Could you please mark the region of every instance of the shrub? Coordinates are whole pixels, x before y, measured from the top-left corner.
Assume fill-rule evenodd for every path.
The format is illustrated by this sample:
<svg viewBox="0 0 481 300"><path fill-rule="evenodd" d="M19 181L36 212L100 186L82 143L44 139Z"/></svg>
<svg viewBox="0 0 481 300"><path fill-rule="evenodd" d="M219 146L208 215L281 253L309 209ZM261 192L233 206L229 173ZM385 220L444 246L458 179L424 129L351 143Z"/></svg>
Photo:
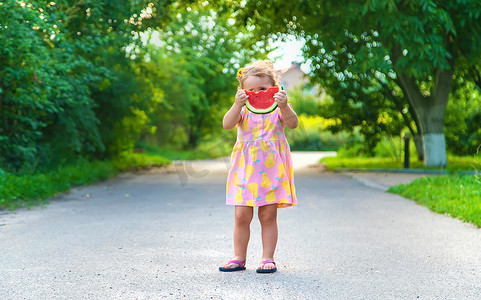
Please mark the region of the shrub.
<svg viewBox="0 0 481 300"><path fill-rule="evenodd" d="M0 168L0 208L13 209L20 207L28 207L47 202L44 200L54 196L59 193L64 192L75 186L91 184L110 177L120 171L132 169L145 168L156 166L162 166L168 164L170 161L162 157L145 154L123 153L111 161L89 161L80 157L76 162L61 167L55 170L43 173L27 174L17 175L6 172Z"/></svg>
<svg viewBox="0 0 481 300"><path fill-rule="evenodd" d="M317 116L309 116L305 114L301 114L298 116L299 120L298 127L292 130L286 127L285 132L291 148L291 150L298 151L317 151L338 150L348 139L348 133L340 133L334 134L326 130L327 126L336 120L327 119Z"/></svg>

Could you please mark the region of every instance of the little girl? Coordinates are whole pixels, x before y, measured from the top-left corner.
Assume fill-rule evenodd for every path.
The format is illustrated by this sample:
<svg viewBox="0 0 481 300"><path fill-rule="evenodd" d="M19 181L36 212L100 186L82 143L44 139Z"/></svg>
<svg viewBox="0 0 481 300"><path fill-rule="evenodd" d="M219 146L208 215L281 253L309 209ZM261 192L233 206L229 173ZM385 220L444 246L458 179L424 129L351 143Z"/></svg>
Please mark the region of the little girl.
<svg viewBox="0 0 481 300"><path fill-rule="evenodd" d="M234 246L234 258L221 266L219 271L237 271L246 269L245 265L247 250L250 234L250 223L253 217L253 207L259 207L258 214L262 230L262 237L263 251L261 265L255 270L259 273L271 273L277 270L274 255L278 237L277 220L277 208L287 207L297 205L293 176L293 169L289 145L284 134L284 127L297 128L298 118L288 101L287 93L281 90L273 96L278 106L273 112L266 114L255 114L246 109L245 104L248 98L245 91L264 91L271 87L279 85L279 80L271 62L266 60L252 63L239 71L238 78L240 85L235 97L235 102L225 115L223 121L223 127L228 130L237 126L237 140L231 156L231 165L228 175L226 191L226 205L235 205Z"/></svg>

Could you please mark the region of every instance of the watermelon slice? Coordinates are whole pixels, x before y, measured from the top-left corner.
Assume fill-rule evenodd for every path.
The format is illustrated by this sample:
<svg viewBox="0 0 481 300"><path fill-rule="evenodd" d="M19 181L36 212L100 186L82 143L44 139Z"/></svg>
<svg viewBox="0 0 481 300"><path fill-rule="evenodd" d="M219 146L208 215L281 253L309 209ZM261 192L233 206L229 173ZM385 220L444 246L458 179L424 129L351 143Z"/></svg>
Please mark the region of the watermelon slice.
<svg viewBox="0 0 481 300"><path fill-rule="evenodd" d="M273 97L275 93L279 92L279 86L274 86L265 91L253 92L249 91L245 91L248 97L248 99L246 103L246 107L252 112L258 114L264 114L272 112L277 106L277 102L275 101Z"/></svg>

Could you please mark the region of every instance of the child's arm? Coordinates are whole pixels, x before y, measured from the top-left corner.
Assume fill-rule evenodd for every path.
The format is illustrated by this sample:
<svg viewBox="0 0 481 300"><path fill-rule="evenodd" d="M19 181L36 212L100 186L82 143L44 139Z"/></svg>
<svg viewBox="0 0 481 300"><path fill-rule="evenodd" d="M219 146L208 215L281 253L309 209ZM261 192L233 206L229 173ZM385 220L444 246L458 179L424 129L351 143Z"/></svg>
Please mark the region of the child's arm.
<svg viewBox="0 0 481 300"><path fill-rule="evenodd" d="M239 90L236 94L234 103L227 113L225 115L223 119L223 128L229 130L235 127L241 120L241 113L240 115L241 110L248 98L244 90Z"/></svg>
<svg viewBox="0 0 481 300"><path fill-rule="evenodd" d="M282 90L280 91L274 95L274 98L278 104L279 107L281 112L283 121L286 123L287 127L291 129L295 129L298 125L298 119L297 115L291 108L288 104L288 99L286 91Z"/></svg>

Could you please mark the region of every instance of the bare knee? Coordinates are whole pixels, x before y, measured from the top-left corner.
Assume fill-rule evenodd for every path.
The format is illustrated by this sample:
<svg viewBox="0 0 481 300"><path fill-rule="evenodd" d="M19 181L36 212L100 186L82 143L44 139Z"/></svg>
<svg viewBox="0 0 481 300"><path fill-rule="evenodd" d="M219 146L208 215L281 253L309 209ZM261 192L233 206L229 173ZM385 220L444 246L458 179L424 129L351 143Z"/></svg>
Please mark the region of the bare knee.
<svg viewBox="0 0 481 300"><path fill-rule="evenodd" d="M236 207L235 214L235 221L236 225L243 226L249 226L251 221L253 217L253 211L252 207Z"/></svg>
<svg viewBox="0 0 481 300"><path fill-rule="evenodd" d="M260 207L258 213L258 217L261 224L269 224L276 223L277 221L277 205L275 204L271 205Z"/></svg>

